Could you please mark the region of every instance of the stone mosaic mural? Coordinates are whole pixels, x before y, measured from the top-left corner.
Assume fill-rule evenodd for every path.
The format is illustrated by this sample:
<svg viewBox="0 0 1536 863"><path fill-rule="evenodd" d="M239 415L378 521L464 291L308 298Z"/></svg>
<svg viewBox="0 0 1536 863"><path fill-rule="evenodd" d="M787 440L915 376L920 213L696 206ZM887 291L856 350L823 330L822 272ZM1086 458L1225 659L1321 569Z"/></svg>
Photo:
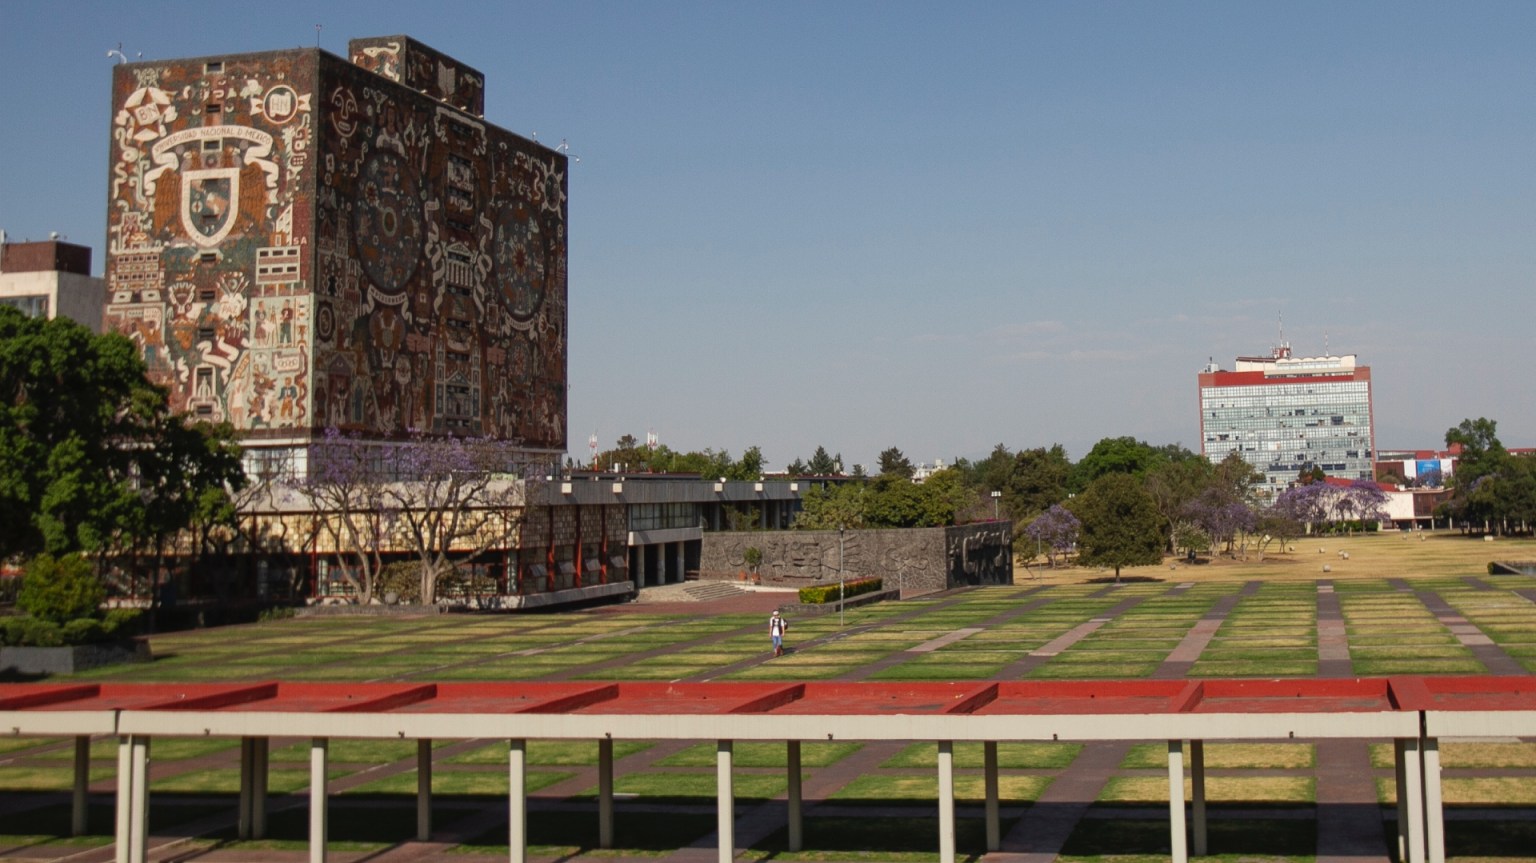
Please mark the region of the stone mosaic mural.
<svg viewBox="0 0 1536 863"><path fill-rule="evenodd" d="M462 109L317 49L122 65L114 73L109 222L107 323L139 344L154 379L170 389L174 407L233 425L249 438L302 439L329 425L387 439L416 431L489 436L561 452L565 447L567 161L561 154L486 123L479 115L484 81L477 72L407 39L354 42L352 54L384 72L425 80Z"/></svg>

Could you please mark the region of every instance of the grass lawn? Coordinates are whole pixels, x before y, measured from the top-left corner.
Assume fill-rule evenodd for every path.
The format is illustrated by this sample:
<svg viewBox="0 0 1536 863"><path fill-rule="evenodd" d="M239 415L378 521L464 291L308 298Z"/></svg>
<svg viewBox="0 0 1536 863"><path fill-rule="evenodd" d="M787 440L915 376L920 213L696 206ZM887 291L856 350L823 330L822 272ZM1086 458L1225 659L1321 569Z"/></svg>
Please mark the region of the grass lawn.
<svg viewBox="0 0 1536 863"><path fill-rule="evenodd" d="M1481 543L1443 534L1421 539L1416 535L1299 538L1291 553L1193 566L1129 568L1123 577L1155 579L1114 586L1089 569L1035 570L1044 577L1013 588L988 588L849 611L846 626L832 616L796 616L787 657L769 659L759 614L698 616L603 611L443 618L290 620L151 638L156 662L94 670L78 680L527 680L556 675L569 679L644 680L713 677L736 664L735 680L821 680L865 672L870 663L896 658L871 680L995 680L1005 668L1025 662L1030 679L1097 679L1149 677L1218 601L1237 599L1188 673L1192 678L1308 676L1317 673L1317 618L1325 596L1342 610L1355 674L1483 673L1483 667L1427 605L1437 596L1512 655L1536 669L1536 621L1531 602L1511 590L1536 588L1536 578L1486 576L1488 559L1536 559L1536 541ZM829 810L806 818L806 851L789 855L781 830L742 855L750 860L935 860L934 745L905 746L880 766L830 792ZM1211 744L1206 747L1209 799L1217 811L1248 807L1288 809L1287 818L1213 818L1211 851L1230 860L1307 857L1314 849L1315 750L1309 744ZM713 830L715 745L701 741L650 766L644 757L623 763L655 744L619 740L617 792L639 798L619 801L617 856L663 856ZM1449 826L1451 855L1507 858L1536 846L1528 814L1536 804L1536 744L1444 742L1441 749L1449 805L1514 808L1515 818L1472 830L1459 818ZM1153 815L1110 821L1088 814L1061 859L1130 861L1166 855L1164 745L1137 746L1107 779L1099 806L1143 808ZM336 741L331 741L332 776L386 764L392 771L335 798L346 815L334 848L380 849L413 829L414 741ZM190 811L187 795L236 792L235 741L188 738L154 741L154 819L164 811ZM443 817L471 806L496 806L506 784L506 742L489 742L439 759L433 789L451 802ZM70 741L0 738L0 797L69 789ZM1077 744L1001 744L1003 794L1015 807L1033 800L1084 750ZM785 791L784 745L737 742L735 793L747 808ZM530 821L535 855L594 855L594 812L539 811ZM596 764L596 742L529 741L529 789L544 789ZM309 747L302 743L273 751L272 791L279 794L307 785ZM981 795L981 745L956 743L957 793L973 807ZM53 837L67 829L67 805L46 807L36 820L0 820L0 834ZM1028 653L1134 599L1142 601L1053 657L1031 657ZM802 750L808 772L833 767L860 749L860 743L807 741ZM302 806L292 829L257 847L216 835L210 848L303 848ZM93 778L112 777L118 741L92 741ZM461 852L505 854L505 827L493 827ZM980 819L961 817L961 854L981 853ZM904 652L964 627L983 630L927 653ZM1390 743L1371 750L1381 779L1392 765ZM889 816L874 805L912 805L919 816ZM659 803L683 806L664 813L624 810ZM869 801L851 818L830 810ZM1217 775L1234 770L1260 770L1262 775ZM368 826L363 811L390 824Z"/></svg>

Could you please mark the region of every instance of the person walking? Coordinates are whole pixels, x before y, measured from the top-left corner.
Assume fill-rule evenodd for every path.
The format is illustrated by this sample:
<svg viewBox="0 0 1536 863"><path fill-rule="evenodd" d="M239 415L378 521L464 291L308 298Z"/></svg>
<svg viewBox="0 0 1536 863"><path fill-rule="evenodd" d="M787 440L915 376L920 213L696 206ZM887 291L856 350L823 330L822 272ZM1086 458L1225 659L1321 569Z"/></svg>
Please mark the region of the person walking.
<svg viewBox="0 0 1536 863"><path fill-rule="evenodd" d="M787 622L776 609L771 615L769 623L769 631L775 656L783 656L783 638L788 626Z"/></svg>

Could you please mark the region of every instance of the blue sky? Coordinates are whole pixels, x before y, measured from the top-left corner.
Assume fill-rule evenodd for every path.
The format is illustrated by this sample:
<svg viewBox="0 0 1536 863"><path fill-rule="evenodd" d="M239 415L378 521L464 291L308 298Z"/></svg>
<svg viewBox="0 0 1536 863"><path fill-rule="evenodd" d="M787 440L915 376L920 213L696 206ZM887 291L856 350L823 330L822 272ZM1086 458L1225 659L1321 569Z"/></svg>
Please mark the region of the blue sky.
<svg viewBox="0 0 1536 863"><path fill-rule="evenodd" d="M488 120L571 148L570 333L570 450L580 458L593 431L605 449L622 434L654 431L673 449L762 447L773 468L822 446L864 464L893 444L917 462L1062 442L1075 459L1105 435L1199 447L1195 373L1207 362L1266 350L1278 339L1277 317L1298 355L1351 352L1373 368L1379 447L1434 447L1462 417L1493 417L1507 446L1536 446L1536 50L1536 3L930 3L874 2L672 3L57 3L11 0L0 6L0 225L16 240L59 232L103 256L111 47L147 60L315 45L343 55L348 38L407 33L486 73Z"/></svg>

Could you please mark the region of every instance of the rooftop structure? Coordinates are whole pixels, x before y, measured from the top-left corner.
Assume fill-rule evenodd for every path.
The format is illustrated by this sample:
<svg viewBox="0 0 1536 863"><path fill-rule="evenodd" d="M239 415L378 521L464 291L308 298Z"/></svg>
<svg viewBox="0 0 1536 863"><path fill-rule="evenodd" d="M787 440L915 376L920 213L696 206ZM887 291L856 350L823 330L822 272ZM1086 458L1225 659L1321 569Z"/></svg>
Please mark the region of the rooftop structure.
<svg viewBox="0 0 1536 863"><path fill-rule="evenodd" d="M34 317L53 318L65 316L99 333L102 327L102 301L103 279L90 277L91 248L56 239L36 242L10 242L0 230L0 304L13 306Z"/></svg>

